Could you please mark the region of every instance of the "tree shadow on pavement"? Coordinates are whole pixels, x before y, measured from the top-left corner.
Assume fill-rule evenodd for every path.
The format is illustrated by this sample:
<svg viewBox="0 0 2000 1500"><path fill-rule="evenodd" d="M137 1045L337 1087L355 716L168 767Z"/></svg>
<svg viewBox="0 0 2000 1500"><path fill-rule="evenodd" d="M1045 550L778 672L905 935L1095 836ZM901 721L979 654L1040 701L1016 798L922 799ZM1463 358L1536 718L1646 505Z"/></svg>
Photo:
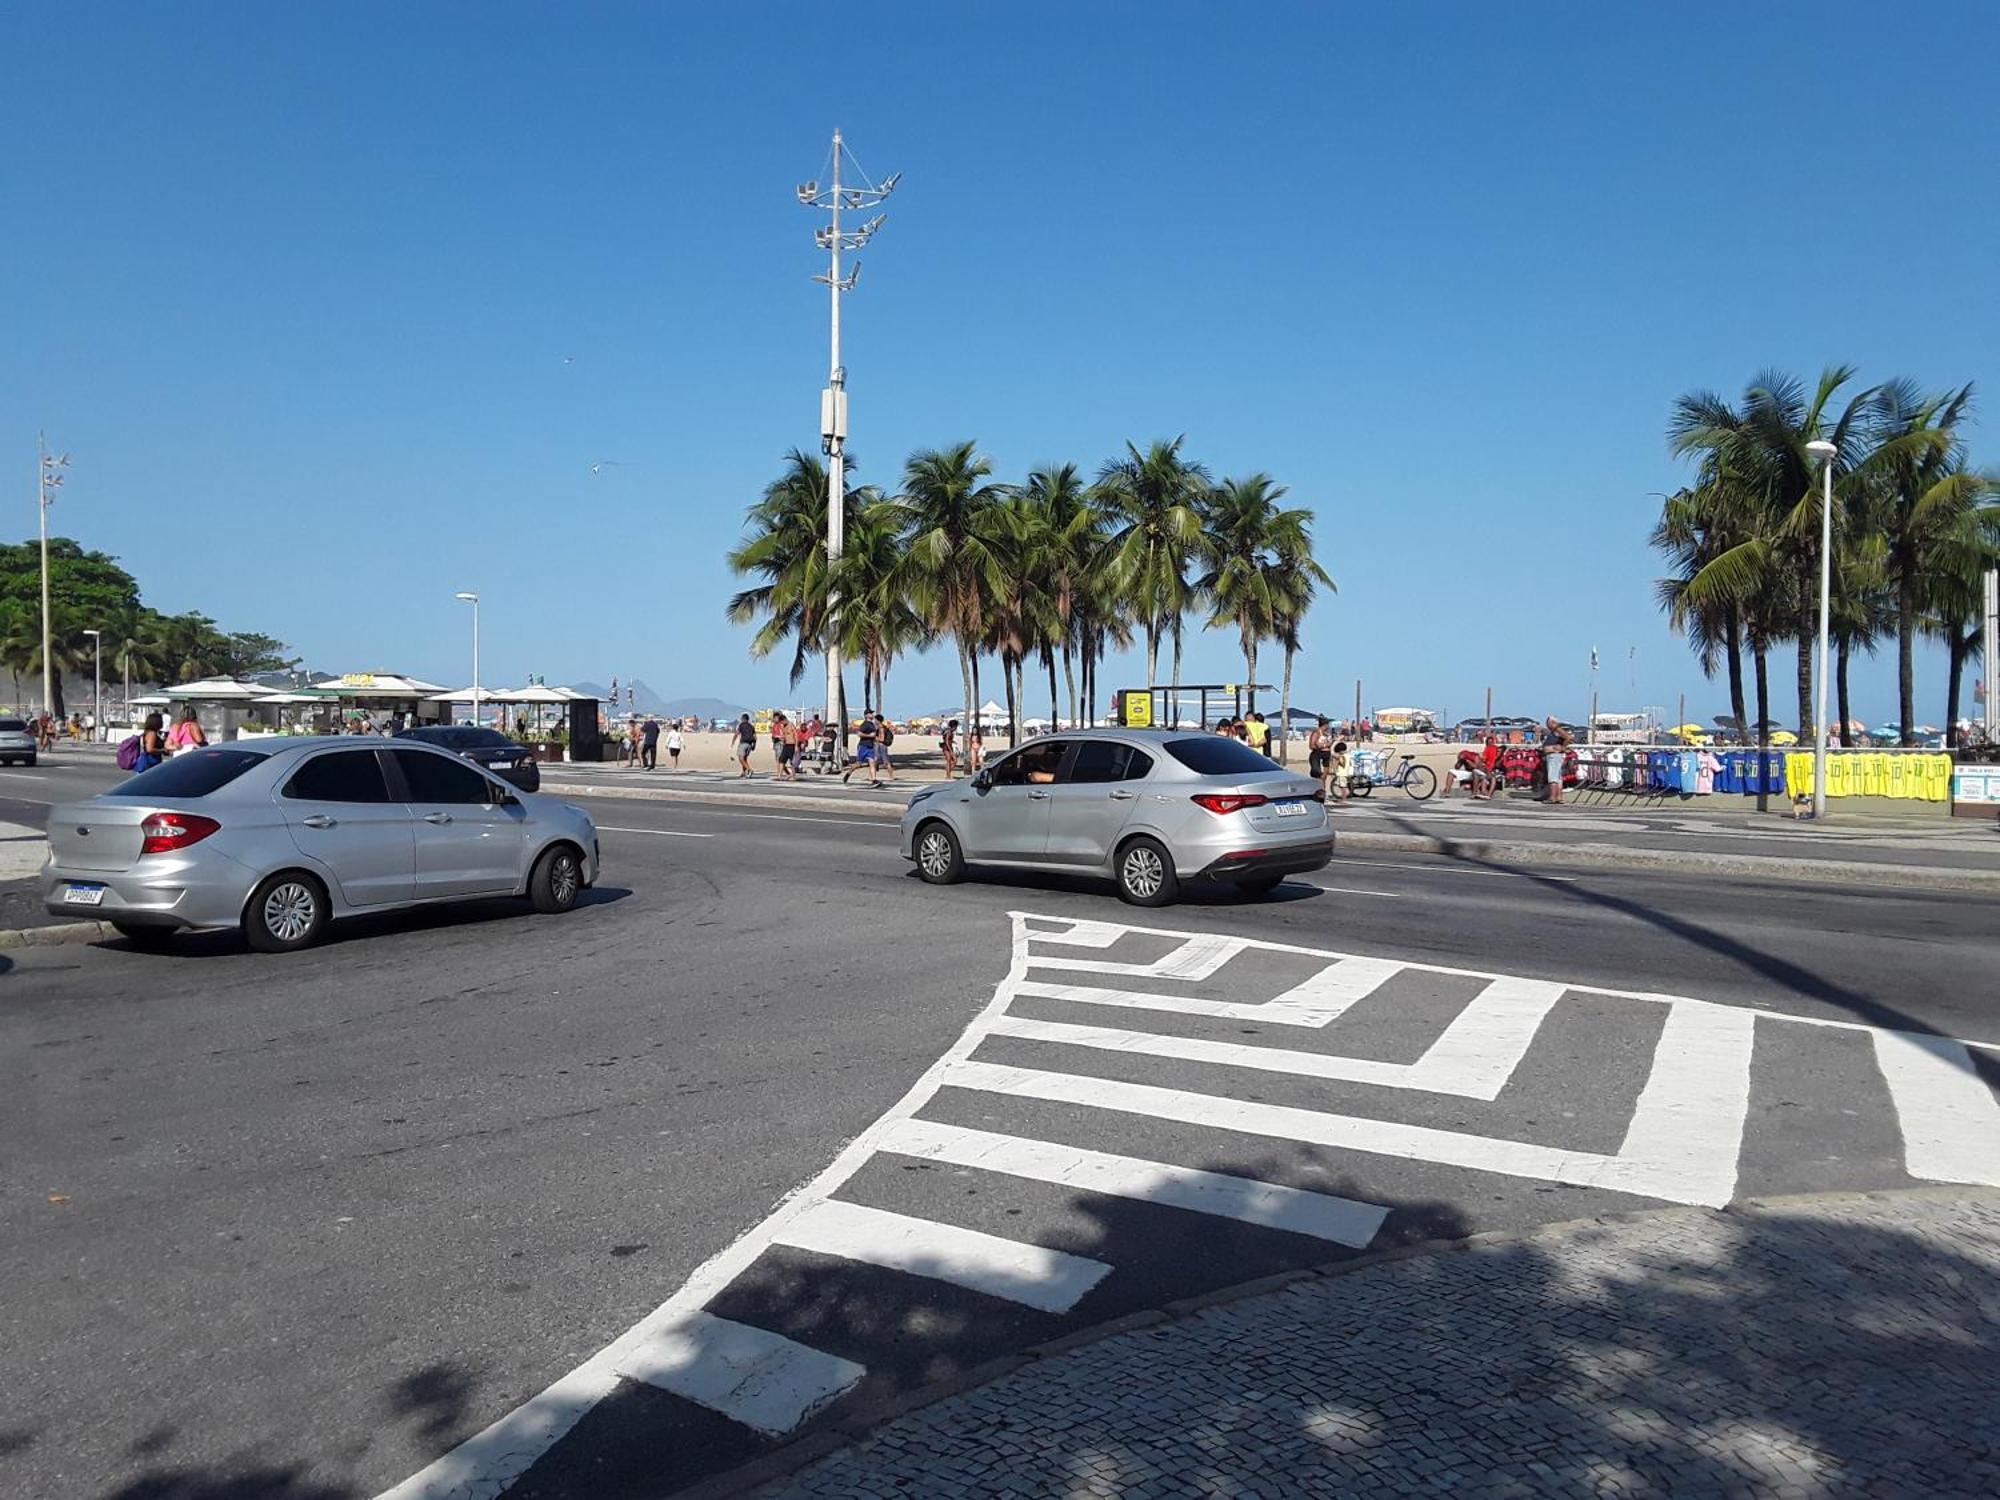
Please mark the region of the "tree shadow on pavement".
<svg viewBox="0 0 2000 1500"><path fill-rule="evenodd" d="M1480 855L1406 820L1392 816L1388 820L1404 830L1442 843L1441 856L1458 864L1517 877L1571 900L1619 913L1734 962L1778 984L1790 993L1838 1005L1866 1024L1893 1029L1937 1034L1937 1028L1899 1009L1744 940L1641 901L1600 890L1577 878L1551 879L1535 869Z"/></svg>
<svg viewBox="0 0 2000 1500"><path fill-rule="evenodd" d="M1906 1229L1893 1202L1723 1213L1679 1210L1455 1253L1416 1256L1209 1309L1179 1323L1116 1335L889 1423L858 1448L799 1474L784 1495L934 1494L1176 1495L1442 1493L1464 1496L1995 1494L2000 1474L2000 1200L1987 1196L1983 1233L1969 1233L1967 1208L1937 1233Z"/></svg>

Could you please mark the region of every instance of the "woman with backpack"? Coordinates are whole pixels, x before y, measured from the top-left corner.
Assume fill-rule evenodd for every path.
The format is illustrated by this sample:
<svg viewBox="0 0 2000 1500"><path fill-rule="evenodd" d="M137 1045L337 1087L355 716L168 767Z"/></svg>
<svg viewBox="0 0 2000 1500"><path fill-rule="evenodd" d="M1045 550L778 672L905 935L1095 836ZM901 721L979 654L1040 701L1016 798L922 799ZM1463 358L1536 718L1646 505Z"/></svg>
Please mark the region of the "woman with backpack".
<svg viewBox="0 0 2000 1500"><path fill-rule="evenodd" d="M141 772L148 770L162 763L169 753L163 733L163 722L161 714L156 710L148 713L143 723L134 770Z"/></svg>

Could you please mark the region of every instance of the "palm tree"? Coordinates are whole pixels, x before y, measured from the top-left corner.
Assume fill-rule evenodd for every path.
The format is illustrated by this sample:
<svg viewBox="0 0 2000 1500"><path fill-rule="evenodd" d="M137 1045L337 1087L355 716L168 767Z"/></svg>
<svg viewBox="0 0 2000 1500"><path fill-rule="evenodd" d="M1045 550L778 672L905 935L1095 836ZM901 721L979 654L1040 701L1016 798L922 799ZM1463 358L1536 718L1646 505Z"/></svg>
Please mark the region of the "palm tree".
<svg viewBox="0 0 2000 1500"><path fill-rule="evenodd" d="M978 723L978 654L988 638L997 602L1009 588L1005 567L1008 545L1001 508L1008 491L991 481L992 463L976 453L976 443L970 440L949 447L915 452L906 463L900 500L908 516L904 582L911 604L933 632L952 636L958 651L965 694L967 732Z"/></svg>
<svg viewBox="0 0 2000 1500"><path fill-rule="evenodd" d="M134 679L146 684L165 672L163 662L165 648L160 629L160 616L148 609L141 608L122 613L112 621L109 633L111 642L113 668L122 673L128 704Z"/></svg>
<svg viewBox="0 0 2000 1500"><path fill-rule="evenodd" d="M1704 478L1696 485L1667 497L1649 544L1666 554L1674 574L1656 583L1656 595L1674 631L1687 635L1705 677L1713 678L1719 665L1726 664L1732 712L1740 730L1750 724L1745 701L1742 654L1745 641L1744 604L1731 593L1710 594L1699 603L1689 600L1688 587L1707 564L1744 540L1743 496L1726 481L1714 459L1704 459Z"/></svg>
<svg viewBox="0 0 2000 1500"><path fill-rule="evenodd" d="M1229 479L1212 491L1203 511L1204 530L1198 555L1203 571L1193 585L1200 596L1213 602L1209 625L1234 624L1239 635L1250 692L1250 707L1254 710L1259 643L1274 633L1288 609L1291 578L1302 572L1312 583L1331 582L1310 554L1310 510L1279 506L1286 489L1261 472L1244 479Z"/></svg>
<svg viewBox="0 0 2000 1500"><path fill-rule="evenodd" d="M1331 592L1338 592L1334 583L1312 555L1308 528L1301 526L1295 538L1287 536L1279 539L1279 558L1284 567L1274 592L1275 612L1272 633L1284 652L1279 743L1279 760L1288 761L1291 724L1293 667L1296 655L1301 651L1302 625L1321 583ZM1301 554L1289 550L1300 543L1306 548Z"/></svg>
<svg viewBox="0 0 2000 1500"><path fill-rule="evenodd" d="M1112 534L1112 563L1121 593L1141 627L1146 641L1147 686L1158 683L1157 657L1161 635L1171 634L1174 647L1173 683L1178 686L1184 616L1192 601L1186 572L1202 540L1201 505L1211 486L1206 469L1181 457L1184 435L1169 442L1155 440L1143 454L1128 441L1124 458L1108 461L1100 471L1097 485Z"/></svg>
<svg viewBox="0 0 2000 1500"><path fill-rule="evenodd" d="M927 643L929 632L904 591L902 572L906 511L899 501L884 498L870 487L853 492L854 509L840 559L833 571L837 633L843 654L861 662L864 675L864 708L883 709L887 671L896 658L906 650Z"/></svg>
<svg viewBox="0 0 2000 1500"><path fill-rule="evenodd" d="M1945 730L1949 747L1956 748L1959 742L1957 726L1965 665L1980 650L1984 612L1983 581L1986 570L2000 567L2000 506L1985 503L1961 517L1953 533L1939 541L1933 552L1933 569L1926 579L1926 632L1945 641L1948 654ZM1995 678L2000 672L1994 662L1985 662L1986 692L2000 690ZM1983 475L1986 496L2000 495L2000 475ZM1906 713L1901 725L1907 736L1912 715Z"/></svg>
<svg viewBox="0 0 2000 1500"><path fill-rule="evenodd" d="M794 688L803 677L809 657L826 649L829 568L826 547L829 477L819 457L794 448L787 456L785 471L764 490L762 497L746 512L747 539L726 555L733 572L762 578L762 583L733 595L727 606L727 618L738 624L762 621L750 645L751 656L762 658L790 639L794 647L788 680Z"/></svg>
<svg viewBox="0 0 2000 1500"><path fill-rule="evenodd" d="M1080 709L1075 671L1075 654L1080 647L1083 622L1087 619L1090 576L1099 563L1103 539L1103 518L1093 491L1082 480L1074 463L1031 471L1023 491L1023 503L1032 511L1036 550L1033 563L1045 597L1048 618L1039 645L1050 683L1051 719L1060 722L1063 714L1056 693L1056 657L1060 656L1071 722L1079 722Z"/></svg>
<svg viewBox="0 0 2000 1500"><path fill-rule="evenodd" d="M1874 405L1880 428L1876 520L1882 533L1883 569L1892 597L1897 638L1899 707L1902 744L1915 743L1914 640L1922 622L1928 586L1946 551L1962 547L1961 521L1980 506L1988 491L1989 477L1967 470L1959 427L1970 411L1971 385L1941 395L1923 396L1913 382L1898 379L1879 388Z"/></svg>
<svg viewBox="0 0 2000 1500"><path fill-rule="evenodd" d="M39 659L40 639L39 612L25 603L9 600L0 603L0 664L7 666L13 681L13 704L18 709L25 708L21 696L20 675Z"/></svg>

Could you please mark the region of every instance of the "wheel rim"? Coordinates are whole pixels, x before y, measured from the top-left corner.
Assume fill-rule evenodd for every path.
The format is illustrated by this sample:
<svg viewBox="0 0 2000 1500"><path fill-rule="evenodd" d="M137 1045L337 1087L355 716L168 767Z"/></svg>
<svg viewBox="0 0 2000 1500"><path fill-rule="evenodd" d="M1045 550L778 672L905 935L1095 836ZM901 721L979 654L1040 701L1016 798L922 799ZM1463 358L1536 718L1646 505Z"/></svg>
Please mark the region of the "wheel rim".
<svg viewBox="0 0 2000 1500"><path fill-rule="evenodd" d="M1164 877L1164 865L1158 853L1151 846L1139 845L1128 851L1122 865L1124 879L1127 890L1133 895L1143 898L1152 897L1160 891Z"/></svg>
<svg viewBox="0 0 2000 1500"><path fill-rule="evenodd" d="M551 868L551 891L558 903L566 905L574 899L577 893L579 882L578 868L575 859L571 856L563 854L556 857Z"/></svg>
<svg viewBox="0 0 2000 1500"><path fill-rule="evenodd" d="M949 872L952 861L952 853L949 839L942 831L933 829L926 834L920 844L919 856L922 872L933 878L940 878Z"/></svg>
<svg viewBox="0 0 2000 1500"><path fill-rule="evenodd" d="M301 941L311 930L316 914L317 905L314 893L300 881L288 881L275 887L269 892L263 905L263 921L274 937L287 943Z"/></svg>

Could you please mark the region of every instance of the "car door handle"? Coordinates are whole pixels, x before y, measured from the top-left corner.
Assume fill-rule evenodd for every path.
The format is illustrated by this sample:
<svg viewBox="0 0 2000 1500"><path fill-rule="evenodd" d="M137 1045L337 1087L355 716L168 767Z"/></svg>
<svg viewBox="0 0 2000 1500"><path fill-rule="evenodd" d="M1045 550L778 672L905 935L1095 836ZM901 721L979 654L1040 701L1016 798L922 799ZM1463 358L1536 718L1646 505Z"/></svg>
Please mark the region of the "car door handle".
<svg viewBox="0 0 2000 1500"><path fill-rule="evenodd" d="M317 829L325 829L335 827L336 820L330 816L324 815L308 815L301 820L302 824L307 827Z"/></svg>
<svg viewBox="0 0 2000 1500"><path fill-rule="evenodd" d="M435 812L423 816L425 822L435 825L443 825L448 824L453 820L448 813Z"/></svg>
<svg viewBox="0 0 2000 1500"><path fill-rule="evenodd" d="M1045 791L1029 791L1028 796L1029 800L1047 800L1050 794Z"/></svg>
<svg viewBox="0 0 2000 1500"><path fill-rule="evenodd" d="M1127 790L1114 790L1108 794L1111 800L1128 801L1135 799L1136 794Z"/></svg>

